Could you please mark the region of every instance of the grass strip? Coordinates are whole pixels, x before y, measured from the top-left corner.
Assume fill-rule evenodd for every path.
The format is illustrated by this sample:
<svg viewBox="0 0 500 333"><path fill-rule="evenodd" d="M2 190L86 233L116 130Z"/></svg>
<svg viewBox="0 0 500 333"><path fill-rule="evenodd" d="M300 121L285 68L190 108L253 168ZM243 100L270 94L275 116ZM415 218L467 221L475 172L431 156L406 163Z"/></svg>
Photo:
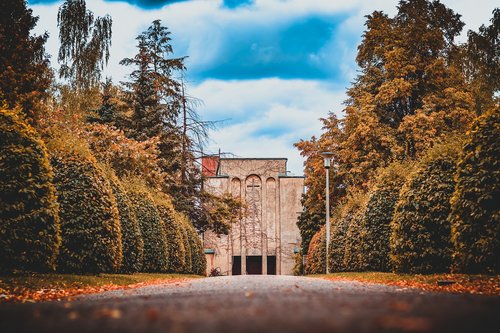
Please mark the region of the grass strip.
<svg viewBox="0 0 500 333"><path fill-rule="evenodd" d="M101 292L109 290L126 289L135 288L148 285L166 283L178 283L201 277L196 275L143 273L129 274L110 274L88 275L58 274L22 273L7 275L0 276L0 302L32 302L50 300L62 300L77 295Z"/></svg>
<svg viewBox="0 0 500 333"><path fill-rule="evenodd" d="M370 283L376 283L396 286L404 288L417 288L429 291L476 294L500 296L500 275L477 275L455 274L431 274L427 275L417 274L404 274L377 272L342 272L340 273L309 275L311 277L321 278L336 281L342 280L347 281L354 281Z"/></svg>

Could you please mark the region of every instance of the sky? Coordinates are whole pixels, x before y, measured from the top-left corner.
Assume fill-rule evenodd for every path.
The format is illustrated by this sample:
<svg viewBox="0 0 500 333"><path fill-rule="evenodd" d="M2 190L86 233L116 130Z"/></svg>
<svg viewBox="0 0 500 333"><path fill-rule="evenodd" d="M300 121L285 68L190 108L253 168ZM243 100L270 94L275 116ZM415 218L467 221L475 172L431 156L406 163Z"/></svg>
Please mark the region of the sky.
<svg viewBox="0 0 500 333"><path fill-rule="evenodd" d="M108 65L103 74L112 78L115 83L125 80L132 69L119 65L119 60L136 54L136 36L148 28L152 21L158 19L171 31L175 57L186 56L188 94L203 101L198 110L204 120L223 121L217 130L210 132L211 140L205 151L214 153L219 150L240 157L288 157L288 168L294 175L303 175L303 161L293 143L321 134L321 118L332 112L342 117L342 104L346 97L345 92L356 75L355 55L364 29L365 16L379 9L392 16L396 13L398 0L86 0L87 6L97 16L110 15L113 20L111 56ZM28 0L29 6L40 19L34 33L48 32L47 52L52 56L52 67L58 68L57 59L58 45L57 12L62 0ZM461 15L466 26L458 41L465 41L467 29L477 30L481 24L488 24L498 0L445 0L440 1Z"/></svg>

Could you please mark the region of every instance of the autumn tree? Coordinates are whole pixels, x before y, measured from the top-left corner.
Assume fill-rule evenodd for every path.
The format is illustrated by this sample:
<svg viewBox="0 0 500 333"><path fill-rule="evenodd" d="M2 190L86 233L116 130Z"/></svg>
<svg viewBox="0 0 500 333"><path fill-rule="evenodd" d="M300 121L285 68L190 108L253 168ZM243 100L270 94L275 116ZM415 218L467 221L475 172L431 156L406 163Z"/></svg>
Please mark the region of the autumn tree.
<svg viewBox="0 0 500 333"><path fill-rule="evenodd" d="M309 140L302 140L294 145L306 160L304 164L305 186L308 190L303 196L301 201L304 208L299 217L297 224L301 233L303 254L307 253L311 239L320 229L325 223L325 206L326 192L325 188L326 178L321 152L326 151L334 152L332 167L330 170L330 202L338 202L345 194L345 189L342 178L338 172L339 159L338 150L338 143L342 141L342 132L340 128L340 122L334 113L330 113L328 118L322 119L324 134L318 139L313 137Z"/></svg>
<svg viewBox="0 0 500 333"><path fill-rule="evenodd" d="M303 199L304 210L298 222L305 246L323 221L324 186L324 175L321 158L318 153L325 150L334 152L333 182L335 187L332 192L338 194L331 202L337 206L345 192L367 191L373 186L378 169L385 167L392 162L418 159L427 150L453 133L465 133L473 117L473 99L468 85L456 61L458 50L455 40L464 26L458 15L438 1L418 0L400 0L396 16L392 17L378 10L367 16L366 26L356 59L360 72L347 92L348 97L345 102L344 117L340 119L330 116L320 137L301 141L295 145L306 159L305 165L306 185L308 190Z"/></svg>
<svg viewBox="0 0 500 333"><path fill-rule="evenodd" d="M29 34L36 25L39 18L32 15L32 10L27 8L26 1L22 0L0 1L0 57L0 103L4 102L9 109L19 105L32 124L36 122L40 112L40 102L46 95L52 80L52 73L49 67L49 62L44 47L48 37L47 33L38 36Z"/></svg>

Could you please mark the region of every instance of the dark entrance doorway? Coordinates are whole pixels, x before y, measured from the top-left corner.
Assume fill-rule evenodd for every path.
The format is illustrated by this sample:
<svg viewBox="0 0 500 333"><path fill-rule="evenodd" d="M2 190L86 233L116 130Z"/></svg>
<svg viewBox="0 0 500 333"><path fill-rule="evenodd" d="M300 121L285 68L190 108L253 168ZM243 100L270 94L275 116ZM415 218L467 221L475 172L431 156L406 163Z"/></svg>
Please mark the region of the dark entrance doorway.
<svg viewBox="0 0 500 333"><path fill-rule="evenodd" d="M246 259L246 266L247 274L257 275L262 274L262 256L247 256Z"/></svg>
<svg viewBox="0 0 500 333"><path fill-rule="evenodd" d="M270 275L276 275L276 256L267 256L267 274Z"/></svg>
<svg viewBox="0 0 500 333"><path fill-rule="evenodd" d="M232 275L241 275L241 256L233 256L232 269Z"/></svg>

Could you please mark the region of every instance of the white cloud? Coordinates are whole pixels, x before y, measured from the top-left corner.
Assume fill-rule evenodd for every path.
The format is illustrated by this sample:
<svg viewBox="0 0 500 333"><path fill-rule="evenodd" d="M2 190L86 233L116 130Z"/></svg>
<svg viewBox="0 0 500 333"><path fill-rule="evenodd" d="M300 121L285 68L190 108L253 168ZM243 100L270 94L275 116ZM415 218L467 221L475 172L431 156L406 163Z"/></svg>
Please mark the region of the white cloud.
<svg viewBox="0 0 500 333"><path fill-rule="evenodd" d="M233 118L227 124L211 134L212 142L208 149L215 153L218 149L245 157L289 157L289 170L297 174L301 174L303 160L292 144L303 138L308 138L319 133L322 125L318 118L325 117L328 111L332 111L339 115L342 109L341 103L345 98L344 87L335 87L318 81L296 80L283 80L275 78L271 79L236 81L209 80L191 88L191 93L201 98L205 103L200 108L201 115L206 119L214 120L228 118Z"/></svg>
<svg viewBox="0 0 500 333"><path fill-rule="evenodd" d="M328 66L338 66L343 74L352 80L356 74L354 61L356 46L364 29L365 16L375 10L382 10L391 15L395 15L397 0L356 0L346 1L324 0L256 0L255 5L230 10L221 7L221 0L202 0L176 3L156 10L146 10L121 2L105 2L101 0L87 0L87 6L98 16L109 14L113 17L113 35L110 64L104 75L112 75L115 81L122 80L130 70L117 64L121 59L135 55L135 36L145 30L154 19L161 19L172 31L176 49L184 52L175 55L189 55L188 66L192 68L216 61L222 44L228 31L242 27L253 28L258 27L263 28L282 24L310 15L334 15L342 13L349 16L339 27L336 33L340 43L327 43L322 51L326 54L338 48L342 49L340 59L332 59ZM321 123L317 119L325 116L329 110L339 111L345 96L345 87L328 86L325 82L297 80L266 79L243 81L224 81L210 80L192 83L190 94L203 100L205 104L199 110L205 119L233 119L220 130L212 133L213 142L209 148L215 150L220 147L224 151L230 151L240 156L289 157L289 169L297 174L301 173L302 160L292 144L300 139L320 134ZM463 21L467 24L461 37L462 42L468 28L476 30L482 23L488 23L492 10L499 2L490 0L443 0L445 4L462 15ZM58 47L56 19L58 4L46 5L33 5L34 14L41 17L35 32L49 31L51 36L46 49L53 55L53 63L55 67ZM266 135L268 128L270 132L274 126L276 135Z"/></svg>

